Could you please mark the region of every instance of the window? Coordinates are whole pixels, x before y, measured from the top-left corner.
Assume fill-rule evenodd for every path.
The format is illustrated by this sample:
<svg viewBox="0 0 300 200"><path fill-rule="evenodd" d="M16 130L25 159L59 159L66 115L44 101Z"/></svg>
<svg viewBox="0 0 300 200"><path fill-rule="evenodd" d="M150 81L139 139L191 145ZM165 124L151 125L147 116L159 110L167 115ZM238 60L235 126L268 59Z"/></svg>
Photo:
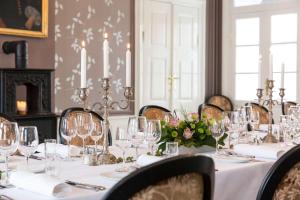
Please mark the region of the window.
<svg viewBox="0 0 300 200"><path fill-rule="evenodd" d="M296 101L300 96L297 79L299 71L298 69L299 49L298 41L300 37L299 29L300 1L290 0L233 0L226 1L225 10L225 15L224 24L225 28L224 49L230 52L225 55L229 58L224 58L223 67L225 72L223 76L224 89L223 93L231 97L237 101L253 101L256 97L256 88L264 88L266 78L272 78L275 82L274 97L279 99L278 92L281 87L286 89L285 99L291 101Z"/></svg>

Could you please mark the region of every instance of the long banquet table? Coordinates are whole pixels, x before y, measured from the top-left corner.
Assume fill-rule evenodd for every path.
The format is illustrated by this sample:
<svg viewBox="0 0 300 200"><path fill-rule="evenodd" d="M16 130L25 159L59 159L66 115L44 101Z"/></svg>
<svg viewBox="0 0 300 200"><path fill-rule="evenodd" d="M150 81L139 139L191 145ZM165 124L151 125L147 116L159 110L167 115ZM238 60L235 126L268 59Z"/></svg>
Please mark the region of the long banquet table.
<svg viewBox="0 0 300 200"><path fill-rule="evenodd" d="M215 189L214 200L253 200L255 199L259 188L263 179L274 162L276 160L256 160L245 163L240 163L226 162L226 161L214 158L216 170L217 169L215 177ZM81 159L78 158L73 161L60 161L60 172L58 177L63 180L69 180L104 186L108 189L104 191L98 192L72 187L72 192L68 193L68 195L59 199L86 200L101 199L105 193L109 189L123 177L127 175L126 173L115 172L115 169L121 164L94 166L90 166L84 165ZM22 200L26 199L37 200L45 200L56 199L55 197L43 195L17 188L9 188L7 189L0 189L0 194L5 194L16 200ZM9 162L9 166L11 169L15 169L19 166L25 166L25 158L18 156L12 156ZM38 167L44 165L44 161L30 159L30 163L31 167ZM3 162L0 166L1 169L5 168ZM120 155L117 149L114 148L115 153ZM212 156L209 152L206 156Z"/></svg>

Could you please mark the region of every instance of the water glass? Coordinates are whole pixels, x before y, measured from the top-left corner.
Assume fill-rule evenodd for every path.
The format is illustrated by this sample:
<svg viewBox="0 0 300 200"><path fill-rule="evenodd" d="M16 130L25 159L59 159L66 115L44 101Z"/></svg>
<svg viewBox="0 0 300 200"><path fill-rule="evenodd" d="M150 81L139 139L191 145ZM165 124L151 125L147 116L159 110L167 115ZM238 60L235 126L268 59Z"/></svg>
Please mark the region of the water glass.
<svg viewBox="0 0 300 200"><path fill-rule="evenodd" d="M87 112L78 112L76 115L76 126L77 134L83 141L83 152L86 153L85 142L86 138L92 133L94 127L93 118L92 114Z"/></svg>
<svg viewBox="0 0 300 200"><path fill-rule="evenodd" d="M210 130L213 137L215 138L216 142L216 154L220 153L219 152L219 147L218 143L219 139L223 136L226 130L225 129L225 123L224 118L223 120L219 120L219 121L214 120L210 126Z"/></svg>
<svg viewBox="0 0 300 200"><path fill-rule="evenodd" d="M45 139L44 143L45 153L45 171L47 175L54 176L58 176L59 166L58 168L59 163L59 159L57 155L57 143L56 139Z"/></svg>
<svg viewBox="0 0 300 200"><path fill-rule="evenodd" d="M165 152L168 157L177 156L179 152L178 149L178 142L166 142L166 148Z"/></svg>
<svg viewBox="0 0 300 200"><path fill-rule="evenodd" d="M103 137L104 133L104 129L103 122L99 120L95 121L93 121L93 129L90 134L91 139L94 141L95 147L95 152L97 152L97 142Z"/></svg>
<svg viewBox="0 0 300 200"><path fill-rule="evenodd" d="M1 123L0 124L0 152L5 158L5 175L4 182L1 184L8 184L8 156L12 155L17 149L19 140L19 135L18 124L14 122L3 122Z"/></svg>
<svg viewBox="0 0 300 200"><path fill-rule="evenodd" d="M19 151L26 157L27 169L28 167L29 157L35 152L38 146L39 142L39 140L37 128L36 126L20 126L19 129Z"/></svg>

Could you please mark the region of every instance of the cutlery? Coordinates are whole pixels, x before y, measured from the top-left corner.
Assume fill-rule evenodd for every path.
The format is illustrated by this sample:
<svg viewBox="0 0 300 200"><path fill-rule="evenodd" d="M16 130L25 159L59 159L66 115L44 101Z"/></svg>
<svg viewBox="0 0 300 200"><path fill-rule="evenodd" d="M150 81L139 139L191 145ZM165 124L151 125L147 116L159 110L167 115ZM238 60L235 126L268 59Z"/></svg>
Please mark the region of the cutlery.
<svg viewBox="0 0 300 200"><path fill-rule="evenodd" d="M16 187L14 185L10 184L6 185L0 185L0 189L6 189Z"/></svg>
<svg viewBox="0 0 300 200"><path fill-rule="evenodd" d="M14 199L6 195L2 195L4 194L0 195L0 200L14 200Z"/></svg>
<svg viewBox="0 0 300 200"><path fill-rule="evenodd" d="M81 183L67 180L66 182L65 180L65 183L76 187L84 189L88 189L96 191L101 191L107 189L103 186L101 186L89 184Z"/></svg>

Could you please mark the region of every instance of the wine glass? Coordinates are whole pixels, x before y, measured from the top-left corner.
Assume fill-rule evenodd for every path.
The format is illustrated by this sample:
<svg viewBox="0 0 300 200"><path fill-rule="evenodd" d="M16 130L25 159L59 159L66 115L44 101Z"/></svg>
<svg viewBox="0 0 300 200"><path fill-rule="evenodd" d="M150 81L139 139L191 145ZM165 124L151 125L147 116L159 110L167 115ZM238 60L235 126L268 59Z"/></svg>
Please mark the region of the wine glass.
<svg viewBox="0 0 300 200"><path fill-rule="evenodd" d="M252 110L251 114L250 115L250 121L251 129L253 130L257 130L259 125L260 120L260 116L258 111Z"/></svg>
<svg viewBox="0 0 300 200"><path fill-rule="evenodd" d="M76 122L75 118L71 117L64 117L60 120L62 120L60 130L62 137L67 141L68 149L68 156L66 160L71 160L70 150L71 151L70 145L72 138L74 138L76 135Z"/></svg>
<svg viewBox="0 0 300 200"><path fill-rule="evenodd" d="M118 128L116 134L115 142L115 146L119 148L122 152L122 158L123 160L122 165L121 167L116 169L117 172L128 172L129 170L129 168L125 166L126 161L125 154L126 154L126 150L130 147L130 141L128 137L128 134L122 129Z"/></svg>
<svg viewBox="0 0 300 200"><path fill-rule="evenodd" d="M18 144L19 140L18 142L19 135L18 124L15 122L4 122L0 123L0 152L5 158L5 175L4 184L8 184L8 156L12 154L17 150Z"/></svg>
<svg viewBox="0 0 300 200"><path fill-rule="evenodd" d="M214 137L216 141L216 150L215 154L219 155L219 147L218 142L220 138L224 135L225 131L225 124L224 120L218 120L220 121L213 120L210 126L210 130L212 134L213 138Z"/></svg>
<svg viewBox="0 0 300 200"><path fill-rule="evenodd" d="M77 128L76 132L79 137L83 140L83 150L84 154L86 152L85 143L86 138L90 135L93 130L94 126L93 120L92 118L92 114L87 112L79 112L77 113L76 114L76 128Z"/></svg>
<svg viewBox="0 0 300 200"><path fill-rule="evenodd" d="M135 147L136 151L136 161L138 157L138 150L139 146L143 143L145 136L146 129L147 125L147 121L145 117L138 116L140 117L130 117L128 123L127 131L130 137L131 142L134 147Z"/></svg>
<svg viewBox="0 0 300 200"><path fill-rule="evenodd" d="M28 169L29 158L36 150L38 146L39 142L39 140L37 128L36 126L20 126L19 129L19 149L21 153L22 154L26 157L26 161L27 167Z"/></svg>
<svg viewBox="0 0 300 200"><path fill-rule="evenodd" d="M160 120L149 120L148 123L146 135L146 141L147 141L150 148L150 151L153 156L154 154L153 147L155 143L156 143L160 140L162 131L161 129L161 125Z"/></svg>
<svg viewBox="0 0 300 200"><path fill-rule="evenodd" d="M91 131L90 136L93 141L94 141L95 145L95 152L97 152L97 142L102 138L104 133L103 122L99 120L95 121L93 121L94 125L93 131Z"/></svg>
<svg viewBox="0 0 300 200"><path fill-rule="evenodd" d="M280 118L280 122L279 127L280 125L280 130L283 136L283 141L286 146L293 145L292 143L293 137L293 132L291 130L290 123L289 125L290 120L290 116L288 115L281 115Z"/></svg>

